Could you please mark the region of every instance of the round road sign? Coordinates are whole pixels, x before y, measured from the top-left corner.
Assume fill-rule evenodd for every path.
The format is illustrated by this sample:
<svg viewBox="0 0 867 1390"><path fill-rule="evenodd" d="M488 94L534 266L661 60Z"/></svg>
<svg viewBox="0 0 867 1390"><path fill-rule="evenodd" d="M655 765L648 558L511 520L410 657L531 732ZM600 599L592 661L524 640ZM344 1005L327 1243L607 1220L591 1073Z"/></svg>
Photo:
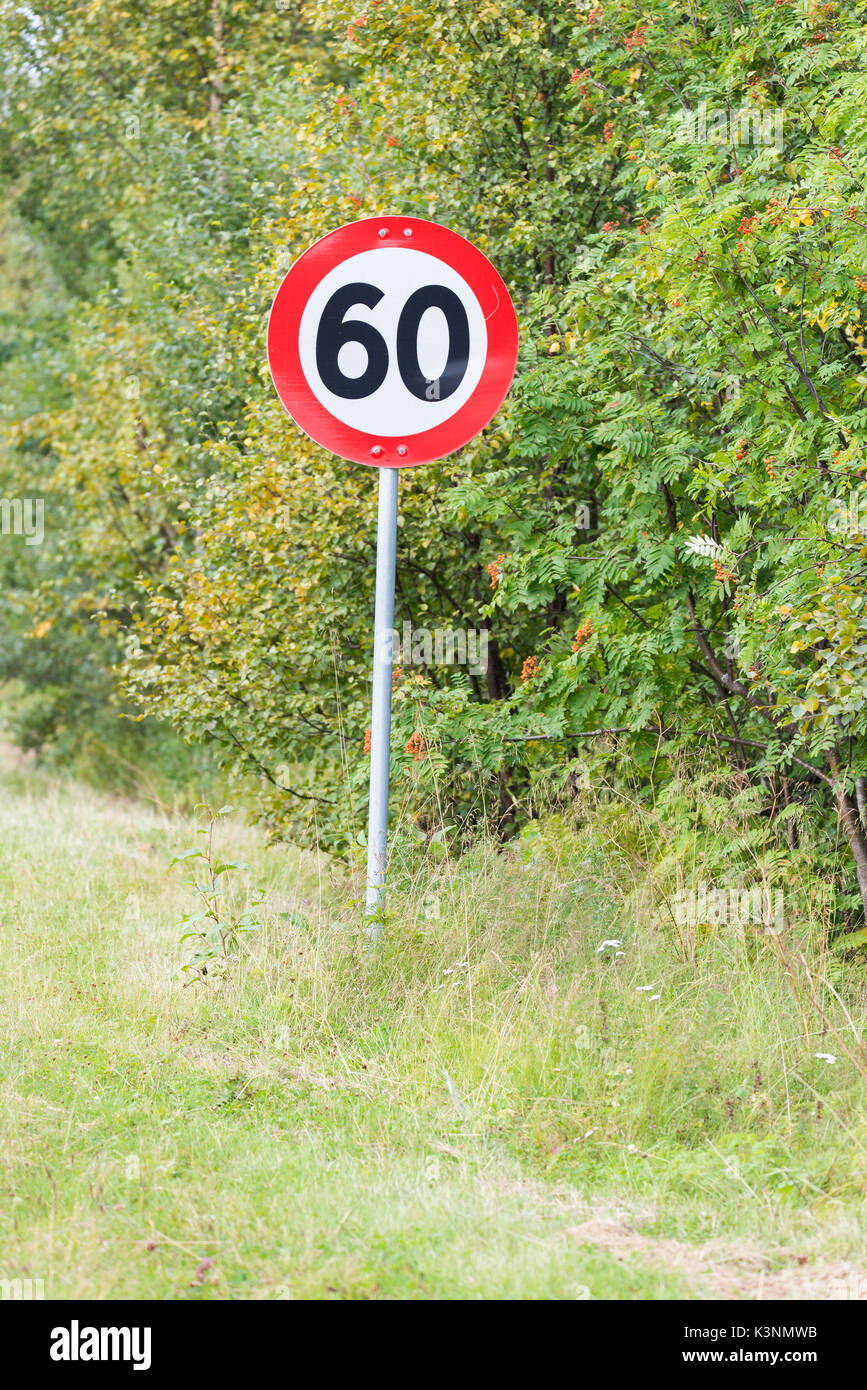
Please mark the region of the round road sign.
<svg viewBox="0 0 867 1390"><path fill-rule="evenodd" d="M511 383L517 361L518 335L516 315L505 284L485 255L469 241L445 227L418 218L389 216L366 219L343 226L314 243L292 266L276 293L268 324L268 363L279 398L299 427L318 443L347 460L382 466L411 466L450 454L479 433L499 409Z"/></svg>

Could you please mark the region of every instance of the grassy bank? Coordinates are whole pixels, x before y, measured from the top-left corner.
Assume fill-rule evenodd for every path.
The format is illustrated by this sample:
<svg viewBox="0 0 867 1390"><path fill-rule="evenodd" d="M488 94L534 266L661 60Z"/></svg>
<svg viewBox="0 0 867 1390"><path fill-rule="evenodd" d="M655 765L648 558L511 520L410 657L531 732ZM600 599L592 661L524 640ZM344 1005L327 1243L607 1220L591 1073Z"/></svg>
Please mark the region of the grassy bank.
<svg viewBox="0 0 867 1390"><path fill-rule="evenodd" d="M735 928L682 932L666 919L615 825L601 822L576 836L553 827L503 851L483 847L456 864L419 852L397 864L386 947L378 964L367 962L359 929L358 884L314 857L265 847L261 835L230 820L219 828L218 855L250 865L225 876L239 908L263 888L262 926L220 986L184 985L180 917L194 908L187 863L168 867L174 853L196 843L195 826L145 803L121 800L9 766L3 771L0 822L6 865L2 926L2 1278L43 1279L46 1297L199 1298L605 1298L867 1296L867 1132L860 1042L867 1006L864 967L829 952L818 920L796 919L779 939Z"/></svg>

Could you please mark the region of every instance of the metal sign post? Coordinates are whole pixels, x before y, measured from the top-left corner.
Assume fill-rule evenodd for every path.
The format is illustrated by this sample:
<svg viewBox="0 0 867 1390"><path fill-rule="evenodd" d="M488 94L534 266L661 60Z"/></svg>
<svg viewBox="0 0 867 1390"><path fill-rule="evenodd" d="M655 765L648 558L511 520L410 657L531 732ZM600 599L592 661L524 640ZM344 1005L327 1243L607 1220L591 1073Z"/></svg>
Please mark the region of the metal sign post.
<svg viewBox="0 0 867 1390"><path fill-rule="evenodd" d="M392 680L392 633L393 627L397 534L398 468L381 467L379 473L376 576L375 589L374 644L370 756L370 787L368 821L366 914L371 920L367 931L375 948L382 935L382 908L386 875Z"/></svg>

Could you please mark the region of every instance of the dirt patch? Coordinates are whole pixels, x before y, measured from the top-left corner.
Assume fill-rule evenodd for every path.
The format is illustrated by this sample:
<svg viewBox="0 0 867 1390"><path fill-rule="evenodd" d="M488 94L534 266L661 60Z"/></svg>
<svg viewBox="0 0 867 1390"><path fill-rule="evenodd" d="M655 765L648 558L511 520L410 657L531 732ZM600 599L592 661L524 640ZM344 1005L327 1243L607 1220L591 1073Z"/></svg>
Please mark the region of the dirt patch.
<svg viewBox="0 0 867 1390"><path fill-rule="evenodd" d="M260 1082L271 1083L278 1082L299 1088L332 1089L343 1088L362 1089L362 1079L340 1073L325 1075L318 1073L305 1063L292 1067L288 1066L279 1055L268 1057L249 1057L229 1049L217 1052L197 1044L190 1044L180 1050L178 1055L191 1066L212 1076L227 1076L250 1083Z"/></svg>
<svg viewBox="0 0 867 1390"><path fill-rule="evenodd" d="M7 772L30 771L35 767L37 758L35 750L24 751L6 742L0 742L0 772Z"/></svg>
<svg viewBox="0 0 867 1390"><path fill-rule="evenodd" d="M672 1239L643 1235L633 1224L608 1217L594 1217L578 1225L566 1228L566 1234L579 1243L605 1250L619 1260L635 1258L642 1264L660 1265L679 1274L698 1292L714 1298L765 1300L822 1299L826 1300L867 1299L867 1270L845 1261L812 1260L808 1255L782 1249L767 1251L745 1245L713 1240L698 1246Z"/></svg>

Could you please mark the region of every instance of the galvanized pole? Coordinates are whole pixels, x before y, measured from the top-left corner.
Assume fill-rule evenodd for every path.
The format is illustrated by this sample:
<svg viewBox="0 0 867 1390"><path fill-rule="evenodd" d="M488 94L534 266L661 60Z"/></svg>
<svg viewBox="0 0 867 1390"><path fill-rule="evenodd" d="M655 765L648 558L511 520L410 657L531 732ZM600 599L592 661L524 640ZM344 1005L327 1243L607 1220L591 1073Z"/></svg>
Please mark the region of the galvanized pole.
<svg viewBox="0 0 867 1390"><path fill-rule="evenodd" d="M370 783L368 829L366 913L371 919L368 932L373 948L377 946L382 934L381 907L383 903L386 872L392 679L392 648L397 530L398 468L379 467L379 482L375 600L373 681L370 753Z"/></svg>

